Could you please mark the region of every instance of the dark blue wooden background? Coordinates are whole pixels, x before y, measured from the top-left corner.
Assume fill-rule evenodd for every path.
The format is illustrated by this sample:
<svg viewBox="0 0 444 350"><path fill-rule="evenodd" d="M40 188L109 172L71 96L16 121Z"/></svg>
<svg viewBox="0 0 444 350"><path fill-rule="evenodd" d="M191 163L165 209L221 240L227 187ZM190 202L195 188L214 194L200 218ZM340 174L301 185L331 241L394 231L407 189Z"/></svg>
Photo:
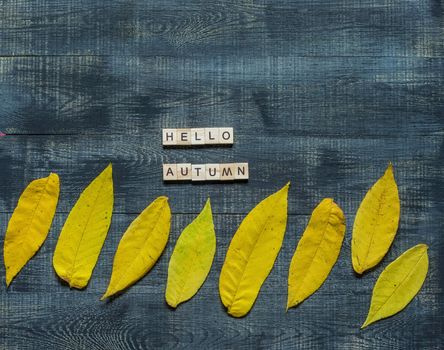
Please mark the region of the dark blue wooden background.
<svg viewBox="0 0 444 350"><path fill-rule="evenodd" d="M118 349L177 348L204 349L377 349L442 349L444 340L444 186L444 4L439 0L261 0L204 1L194 0L0 0L0 130L9 135L0 139L0 231L4 232L20 193L31 180L54 171L61 175L62 185L58 211L46 243L9 288L5 289L3 264L0 268L0 349ZM260 200L290 181L288 229L281 253L250 314L241 320L228 317L218 297L218 277L230 239L245 214ZM112 225L89 286L83 291L71 290L58 281L52 267L52 254L61 226L80 192L110 161L114 164L115 207ZM288 264L313 208L323 197L333 197L344 209L347 219L347 232L340 258L322 289L297 308L285 313ZM173 216L170 244L152 272L120 297L109 303L98 301L109 280L114 252L125 228L147 204L160 195L169 195ZM394 163L402 204L399 233L388 255L375 270L358 279L352 271L350 255L351 230L356 209L367 190L382 173L390 160ZM209 278L195 298L173 311L163 302L168 260L179 233L199 211L208 195L212 199L217 235L217 253ZM383 268L405 250L422 241L430 246L430 270L422 291L401 314L360 330L367 313L373 284ZM250 182L234 184L163 184L161 162L224 162L249 161L251 170ZM201 126L234 126L236 135L234 147L182 150L161 149L160 128Z"/></svg>

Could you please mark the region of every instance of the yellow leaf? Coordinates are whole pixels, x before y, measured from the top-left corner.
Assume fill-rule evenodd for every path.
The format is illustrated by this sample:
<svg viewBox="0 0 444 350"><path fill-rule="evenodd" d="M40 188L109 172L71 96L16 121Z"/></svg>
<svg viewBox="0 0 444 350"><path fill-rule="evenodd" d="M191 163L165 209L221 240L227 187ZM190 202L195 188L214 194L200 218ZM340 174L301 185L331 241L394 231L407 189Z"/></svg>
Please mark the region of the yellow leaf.
<svg viewBox="0 0 444 350"><path fill-rule="evenodd" d="M174 308L179 304L192 298L197 292L204 282L211 268L216 248L216 239L213 222L210 200L208 200L202 211L193 222L188 225L181 234L177 242L170 260L168 271L168 278L166 290L166 300L169 305Z"/></svg>
<svg viewBox="0 0 444 350"><path fill-rule="evenodd" d="M60 234L55 250L53 261L54 268L58 276L65 281L72 287L77 288L83 288L87 285L97 261L111 222L114 198L113 197L112 165L110 164L99 176L95 178L83 192L69 214Z"/></svg>
<svg viewBox="0 0 444 350"><path fill-rule="evenodd" d="M323 284L337 260L339 255L345 232L345 217L340 207L330 198L326 198L315 208L313 212L307 227L299 243L291 261L288 280L288 294L287 309L297 305L311 295Z"/></svg>
<svg viewBox="0 0 444 350"><path fill-rule="evenodd" d="M285 232L287 219L287 196L290 182L282 189L263 200L245 217L231 241L220 276L219 289L222 302L227 309L229 314L235 317L241 317L247 314L253 306L261 287L271 270L281 247Z"/></svg>
<svg viewBox="0 0 444 350"><path fill-rule="evenodd" d="M400 204L397 185L394 178L392 163L389 165L384 174L373 186L367 193L359 207L354 223L352 241L352 261L354 270L360 274L375 266L380 262L387 252L391 245L397 232L400 214Z"/></svg>
<svg viewBox="0 0 444 350"><path fill-rule="evenodd" d="M423 244L418 244L405 252L394 261L386 267L379 277L374 287L369 312L366 320L361 328L367 327L370 324L393 315L399 312L405 308L420 290L426 277L428 269L428 262L427 245Z"/></svg>
<svg viewBox="0 0 444 350"><path fill-rule="evenodd" d="M57 206L59 195L59 178L57 174L51 173L48 177L35 180L31 182L23 192L13 213L9 222L4 241L4 260L6 272L6 283L8 287L12 280L39 249L47 237Z"/></svg>
<svg viewBox="0 0 444 350"><path fill-rule="evenodd" d="M171 215L167 197L161 196L156 199L146 208L142 212L129 226L120 241L114 258L112 274L108 288L101 300L111 296L125 289L135 283L147 273L154 265L162 253L167 243L170 229Z"/></svg>

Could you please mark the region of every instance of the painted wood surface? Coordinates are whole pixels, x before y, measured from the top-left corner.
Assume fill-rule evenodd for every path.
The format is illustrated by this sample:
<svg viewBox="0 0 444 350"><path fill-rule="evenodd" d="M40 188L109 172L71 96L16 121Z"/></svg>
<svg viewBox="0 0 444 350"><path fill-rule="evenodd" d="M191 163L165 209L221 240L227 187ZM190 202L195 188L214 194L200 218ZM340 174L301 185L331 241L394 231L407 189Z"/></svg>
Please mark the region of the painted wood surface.
<svg viewBox="0 0 444 350"><path fill-rule="evenodd" d="M340 0L254 1L110 0L0 0L0 130L8 135L0 138L0 230L3 234L20 193L31 180L55 171L61 176L61 199L48 240L7 290L4 281L4 266L0 265L0 349L134 349L157 348L222 349L441 349L444 342L444 97L444 13L442 1L366 0L355 2ZM241 320L226 315L218 296L218 277L230 239L244 216L257 202L290 180L289 219L284 245L251 313ZM71 290L58 280L51 265L56 240L68 213L83 188L110 162L114 164L115 210L111 228L89 286L83 291ZM323 197L332 197L345 210L347 230L341 255L328 280L317 293L295 309L285 312L287 274L291 256L313 209ZM114 253L122 233L139 212L158 195L168 195L174 215L169 245L152 272L118 298L106 303L98 301L109 281ZM352 271L350 253L351 228L357 208L366 191L383 172L388 162L393 161L401 199L401 220L397 238L385 259L375 270L358 279ZM212 201L217 238L217 253L209 278L195 298L172 311L164 301L168 261L179 233L199 211L209 195ZM422 242L430 246L430 271L422 291L402 313L359 331L369 306L372 287L382 269L409 247ZM165 184L162 180L162 163L223 163L249 162L251 176L247 183ZM164 149L161 143L161 128L234 126L236 144L228 148Z"/></svg>

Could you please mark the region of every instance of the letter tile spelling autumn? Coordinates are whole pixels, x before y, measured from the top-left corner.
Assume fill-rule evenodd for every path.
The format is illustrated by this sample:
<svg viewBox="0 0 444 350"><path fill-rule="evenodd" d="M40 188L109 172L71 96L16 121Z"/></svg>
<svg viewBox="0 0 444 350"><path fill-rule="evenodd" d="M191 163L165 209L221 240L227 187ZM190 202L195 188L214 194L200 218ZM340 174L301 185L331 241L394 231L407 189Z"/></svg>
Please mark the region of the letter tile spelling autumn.
<svg viewBox="0 0 444 350"><path fill-rule="evenodd" d="M215 164L194 164L184 163L182 164L163 164L163 180L166 181L246 181L249 177L249 170L248 163L237 163Z"/></svg>

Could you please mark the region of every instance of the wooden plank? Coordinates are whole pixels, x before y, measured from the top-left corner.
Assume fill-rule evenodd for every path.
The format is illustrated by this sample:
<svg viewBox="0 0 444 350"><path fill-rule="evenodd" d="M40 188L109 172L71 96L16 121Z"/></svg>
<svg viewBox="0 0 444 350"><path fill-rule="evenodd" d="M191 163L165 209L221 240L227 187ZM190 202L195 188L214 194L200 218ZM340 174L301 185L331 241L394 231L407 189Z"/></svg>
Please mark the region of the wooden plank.
<svg viewBox="0 0 444 350"><path fill-rule="evenodd" d="M10 212L14 208L18 195L33 178L47 176L50 170L60 174L62 186L58 210L68 212L81 191L109 162L113 162L115 189L115 211L134 213L140 204L153 195L167 195L178 213L200 213L202 201L209 195L213 198L213 209L219 213L245 213L259 201L288 182L292 181L289 200L289 211L296 214L308 214L311 202L332 196L345 210L354 212L368 189L382 174L389 161L393 162L403 204L403 211L422 213L430 208L437 210L443 205L444 197L439 189L444 166L442 136L415 137L371 138L322 137L288 138L287 134L247 134L229 150L217 148L205 149L164 149L157 138L147 132L144 136L108 135L89 137L82 135L73 136L55 135L25 136L7 136L0 139L0 163L2 167L0 174L0 211ZM162 181L162 163L191 163L196 164L236 162L242 160L249 161L250 177L248 183L191 185L193 184L167 184Z"/></svg>
<svg viewBox="0 0 444 350"><path fill-rule="evenodd" d="M287 230L282 249L251 313L244 319L234 319L226 314L218 297L218 277L230 239L242 219L242 215L215 215L214 219L218 241L214 264L206 282L194 298L173 311L164 303L164 290L167 277L167 265L176 241L182 229L193 219L194 215L173 214L171 236L165 252L149 274L119 297L109 302L100 302L99 298L106 288L111 271L114 253L122 233L137 214L114 214L108 236L88 287L84 291L71 290L57 279L51 265L53 251L66 214L57 214L47 241L7 290L3 282L0 286L0 347L5 348L33 349L38 348L94 349L109 348L117 349L157 347L224 348L327 348L372 349L379 347L401 348L438 348L444 338L436 324L444 319L438 305L444 296L437 277L440 273L440 252L444 247L443 241L435 232L442 232L443 223L428 214L418 224L417 215L405 215L401 221L401 230L386 258L373 272L359 279L352 272L350 258L350 228L347 234L339 259L326 283L315 294L296 309L285 312L286 290L286 279L292 254L308 220L308 216L293 215L289 217ZM420 241L430 243L430 271L423 289L404 312L388 320L382 321L361 332L359 327L366 315L373 284L385 265L405 250ZM0 214L0 228L3 232L10 214ZM151 196L140 204L140 210L155 197ZM0 274L4 276L4 267L1 263ZM273 320L272 326L267 320Z"/></svg>
<svg viewBox="0 0 444 350"><path fill-rule="evenodd" d="M442 134L444 102L444 59L341 57L236 57L217 58L134 57L130 60L122 57L16 57L0 58L0 130L10 134L107 134L146 135L153 138L153 142L160 142L162 127L234 126L237 145L246 145L245 135L281 135L287 138L302 138L307 136L382 137L408 137L416 135Z"/></svg>
<svg viewBox="0 0 444 350"><path fill-rule="evenodd" d="M276 56L391 56L411 56L444 57L444 47L442 36L443 23L439 19L444 14L440 3L373 0L354 2L315 0L279 1L266 0L259 3L247 1L193 1L173 0L158 2L139 0L128 1L116 0L86 0L80 1L60 0L56 3L38 0L17 0L12 3L2 0L0 8L0 43L0 55L124 55L128 56L153 55L182 57L211 55L265 57L271 53Z"/></svg>

